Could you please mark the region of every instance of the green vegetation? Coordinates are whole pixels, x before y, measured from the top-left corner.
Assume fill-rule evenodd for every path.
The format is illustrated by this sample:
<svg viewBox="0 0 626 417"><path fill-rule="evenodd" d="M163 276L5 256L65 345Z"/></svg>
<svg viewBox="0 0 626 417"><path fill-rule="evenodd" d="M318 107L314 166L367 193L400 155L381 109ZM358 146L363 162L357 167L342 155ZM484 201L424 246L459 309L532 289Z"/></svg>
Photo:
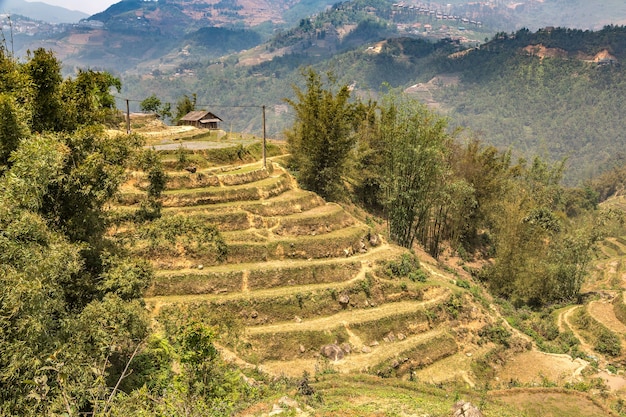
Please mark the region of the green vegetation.
<svg viewBox="0 0 626 417"><path fill-rule="evenodd" d="M141 299L142 292L151 281L151 270L147 263L130 258L105 237L105 207L123 180L127 162L142 142L136 137L112 138L105 134L99 124L109 121L113 111L109 86L119 86L119 81L104 72L80 71L76 79L63 80L59 73L60 66L50 53L39 49L26 63L18 63L1 50L0 65L5 69L2 84L5 116L1 122L3 131L12 130L17 134L1 138L4 155L0 177L0 247L0 311L0 344L4 353L0 358L0 413L10 415L73 413L86 409L107 408L110 391L129 369L128 365L148 336L148 321ZM29 97L41 97L40 103L24 99Z"/></svg>
<svg viewBox="0 0 626 417"><path fill-rule="evenodd" d="M304 186L317 191L325 190L327 197L338 196L346 183L352 185L354 199L374 210L382 210L387 221L389 237L397 243L410 248L416 240L434 257L438 257L444 240L472 254L482 249L495 255L495 263L480 274L494 294L510 300L517 305L541 306L552 302L576 299L585 278L593 244L602 234L602 219L594 220L592 194L561 186L563 163L552 165L536 157L530 164L523 160L513 166L510 155L473 141L459 146L446 131L444 120L421 105L405 97L390 97L381 104L370 103L366 106L355 100L352 124L358 128L358 141L346 127L347 118L322 119L319 114L340 114L333 101L321 102L321 97L333 98L332 93L322 87L319 76L310 70L308 74L308 91L298 93L299 101L291 104L302 114L296 122L298 136L291 136L292 162ZM325 131L333 132L323 140L338 142L340 151L315 138L323 120ZM340 107L347 109L348 90L344 85ZM332 179L322 180L324 168L333 173ZM352 150L350 171L345 165ZM331 167L319 168L331 162L336 163ZM335 119L339 127L328 126Z"/></svg>
<svg viewBox="0 0 626 417"><path fill-rule="evenodd" d="M353 129L356 108L348 102L350 94L347 86L342 86L336 94L325 88L321 76L310 69L305 74L307 85L306 91L296 90L297 101L287 100L296 112L296 118L293 129L287 132L287 141L291 155L291 164L297 171L297 178L303 187L319 194L324 198L337 199L343 192L341 180L349 153L356 140ZM334 79L329 75L331 84Z"/></svg>
<svg viewBox="0 0 626 417"><path fill-rule="evenodd" d="M256 371L238 369L222 361L217 347L254 365L274 366L273 361L310 365L323 345L334 345L350 358L343 363L325 363L319 374L360 369L385 377L414 377L437 361L443 367L464 367L487 390L501 363L530 346L505 323L491 316L492 299L481 294L481 283L497 297L511 325L531 335L542 350L583 355L576 330L602 354L617 358L621 353L620 337L579 307L569 332L547 306L579 300L596 241L615 229L615 215L599 210L592 186L568 189L561 184L565 165L538 158L513 162L512 152L502 152L475 139L459 144L460 132L449 130L446 120L407 96L392 92L377 101L362 102L351 88L310 68L303 72L307 89L295 88L296 98L287 101L298 114L288 134L291 165L303 186L332 199L359 206L350 208L369 220L366 226L337 204L327 204L314 194L297 190L294 180L281 166L237 165L258 160L261 146L244 140L209 150L146 150L140 136L106 134L102 126L118 122L109 88L119 88L119 81L107 73L80 71L75 79L63 80L53 54L39 50L23 64L3 55L0 64L0 192L0 351L9 353L0 356L0 414L187 415L231 415L263 397L276 395L276 386ZM489 259L482 271L466 265L473 277L451 267L437 267L432 259L420 264L418 244L441 263L459 254L463 263ZM305 373L298 389L304 401L326 411L322 396ZM372 20L357 28L356 37L385 27ZM605 244L614 256L623 256L620 237ZM428 54L426 45L407 42L411 54ZM159 109L159 99L152 95L144 106ZM623 319L623 302L615 302L616 317ZM581 390L600 389L591 383L572 386ZM386 244L389 239L416 252ZM185 95L180 108L194 103ZM236 166L210 168L227 162ZM546 376L544 386L554 385Z"/></svg>
<svg viewBox="0 0 626 417"><path fill-rule="evenodd" d="M38 50L22 64L0 49L0 113L0 133L0 231L0 411L1 415L76 415L85 412L95 415L128 415L140 410L151 415L176 414L193 404L196 415L229 415L232 409L262 392L247 385L234 368L221 362L213 343L213 328L189 323L164 336L153 336L142 296L154 277L150 263L132 256L107 234L109 215L107 207L126 178L126 170L137 167L146 172L146 193L137 220L148 221L138 227L152 248L165 246L168 251L175 240L184 251L211 252L218 262L227 251L215 227L176 216L160 217L160 197L167 181L160 160L153 151L142 151L143 140L135 135L108 135L103 124L118 124L110 87L120 88L119 81L107 73L80 70L75 78L62 79L58 62L50 52Z"/></svg>
<svg viewBox="0 0 626 417"><path fill-rule="evenodd" d="M593 342L594 348L597 352L608 355L612 357L618 357L621 353L621 343L619 337L613 332L590 316L588 312L583 308L579 308L574 315L574 322L589 338Z"/></svg>
<svg viewBox="0 0 626 417"><path fill-rule="evenodd" d="M458 86L442 89L435 95L451 109L449 115L455 126L462 126L484 133L488 142L502 148L511 147L515 152L528 158L535 154L541 154L552 161L567 158L566 180L570 184L577 184L608 169L622 166L618 156L623 144L623 126L617 115L623 112L620 99L625 85L624 68L611 59L621 61L625 56L624 27L609 26L598 32L559 28L551 31L541 30L533 34L525 29L512 34L498 34L489 42L457 59L448 61L447 71L460 73L462 81ZM605 50L611 54L605 61L593 62L595 56ZM551 48L542 54L541 48Z"/></svg>

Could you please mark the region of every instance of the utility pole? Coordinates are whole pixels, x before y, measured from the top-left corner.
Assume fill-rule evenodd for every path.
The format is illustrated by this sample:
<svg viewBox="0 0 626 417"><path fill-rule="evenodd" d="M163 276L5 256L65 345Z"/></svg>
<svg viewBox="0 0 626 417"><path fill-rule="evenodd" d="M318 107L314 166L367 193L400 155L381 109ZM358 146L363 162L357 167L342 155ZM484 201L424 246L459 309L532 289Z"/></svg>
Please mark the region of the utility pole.
<svg viewBox="0 0 626 417"><path fill-rule="evenodd" d="M126 122L127 134L130 134L131 132L130 118L129 103L129 99L126 99Z"/></svg>
<svg viewBox="0 0 626 417"><path fill-rule="evenodd" d="M265 169L267 168L266 157L266 106L264 105L262 106L263 126L263 168Z"/></svg>

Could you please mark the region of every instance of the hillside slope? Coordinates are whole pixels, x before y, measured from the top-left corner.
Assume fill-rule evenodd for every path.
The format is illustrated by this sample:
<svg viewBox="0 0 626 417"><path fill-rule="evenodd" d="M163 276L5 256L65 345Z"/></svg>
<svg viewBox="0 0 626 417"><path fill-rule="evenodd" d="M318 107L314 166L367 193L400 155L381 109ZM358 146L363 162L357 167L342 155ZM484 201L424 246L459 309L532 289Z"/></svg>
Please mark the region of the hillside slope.
<svg viewBox="0 0 626 417"><path fill-rule="evenodd" d="M178 150L159 150L169 178L162 200L164 207L160 220L137 221L134 213L144 197L148 179L142 172L134 172L112 210L116 221L109 234L126 245L129 251L150 261L156 271L156 279L144 296L156 329L168 337L190 320L206 323L216 330L222 355L242 367L250 367L277 377L300 378L307 374L323 402L297 395L298 407L307 408L310 415L373 415L400 413L447 413L459 397L481 404L485 416L543 415L612 415L607 407L620 398L622 377L607 376L610 389L592 382L598 375L586 360L539 352L532 340L503 321L500 310L458 263L440 264L422 252L413 253L386 242L376 221L364 223L344 208L299 188L296 182L281 166L278 148L271 149L267 168L253 158L258 144L248 142L242 149L240 140L211 133L193 146L189 139L178 143ZM587 355L599 355L568 314L561 325L573 328ZM259 403L241 415L267 415L277 404ZM600 315L602 304L592 303L588 307L593 317ZM540 407L533 406L540 398L551 399ZM600 362L601 370L608 369L609 362ZM595 396L605 391L602 401Z"/></svg>

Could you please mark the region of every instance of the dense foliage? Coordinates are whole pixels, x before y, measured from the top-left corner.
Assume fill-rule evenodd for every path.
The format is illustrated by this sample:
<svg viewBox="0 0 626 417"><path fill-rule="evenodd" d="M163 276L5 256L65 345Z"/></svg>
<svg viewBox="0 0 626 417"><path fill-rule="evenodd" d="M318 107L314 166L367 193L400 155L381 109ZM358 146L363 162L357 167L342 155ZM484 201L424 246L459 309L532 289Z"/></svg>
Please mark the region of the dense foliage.
<svg viewBox="0 0 626 417"><path fill-rule="evenodd" d="M296 87L297 100L288 100L289 104L293 107L296 113L296 121L292 129L286 132L292 166L296 167L298 179L302 186L315 192L327 198L336 199L342 194L341 180L349 153L356 140L354 133L353 120L357 112L357 108L348 102L350 94L347 86L342 86L336 93L324 88L323 82L320 76L310 68L305 74L307 81L307 91L302 91Z"/></svg>
<svg viewBox="0 0 626 417"><path fill-rule="evenodd" d="M154 275L148 262L132 257L106 234L109 218L106 208L125 179L127 168L139 168L148 173L147 199L137 215L146 234L157 239L179 238L184 224L156 220L161 212L158 198L166 185L163 169L154 151L141 150L143 140L135 135L109 135L103 127L117 118L109 88L119 88L119 80L106 73L79 70L75 78L62 79L59 63L50 51L38 50L22 63L3 52L0 56L0 246L0 415L134 415L141 411L145 415L229 415L234 408L261 391L243 382L240 372L222 362L213 343L215 337L212 327L192 323L162 337L151 334L149 318L141 296ZM213 249L180 238L197 250L214 250L223 256L226 250L217 230L208 224L190 226L202 243L214 239L217 246Z"/></svg>
<svg viewBox="0 0 626 417"><path fill-rule="evenodd" d="M140 298L152 275L147 263L128 258L105 238L105 205L112 197L123 179L126 161L141 143L134 135L121 139L108 136L100 126L115 117L109 87L119 87L119 82L108 74L81 70L74 79L61 79L59 64L51 53L38 49L24 64L4 54L0 57L6 78L2 82L4 116L0 122L2 132L11 132L0 137L3 152L1 161L0 191L0 284L1 302L0 411L5 415L49 414L65 412L71 414L93 407L108 394L108 387L122 376L124 367L148 334L148 321Z"/></svg>
<svg viewBox="0 0 626 417"><path fill-rule="evenodd" d="M358 201L371 209L382 212L387 221L390 239L409 248L416 242L424 246L433 256L438 257L445 241L463 256L478 252L494 257L494 262L480 274L494 293L519 305L539 306L577 297L586 274L593 244L601 234L591 215L596 207L596 195L588 189L568 189L561 185L564 163L552 165L536 157L530 164L523 159L514 165L510 155L474 140L464 145L459 144L447 130L445 120L415 101L400 95L390 95L379 104L361 104L358 99L349 104L350 93L346 86L340 87L341 101L322 85L317 74L309 70L307 92L297 91L299 101L290 103L297 109L298 118L290 137L294 167L302 178L302 185L335 199L349 188ZM343 110L354 109L349 118L337 109L338 102ZM343 192L327 193L329 187ZM350 125L359 133L355 137Z"/></svg>
<svg viewBox="0 0 626 417"><path fill-rule="evenodd" d="M624 112L622 97L626 88L624 68L617 63L625 56L625 38L626 28L610 26L598 32L565 29L543 30L533 33L523 29L511 35L499 34L491 41L458 59L448 61L446 70L460 73L462 82L457 86L444 89L438 98L451 108L450 117L455 124L485 133L485 140L501 148L512 147L518 155L529 157L538 153L553 161L568 158L565 179L569 184L575 184L621 164L624 141L624 127L621 116ZM610 54L595 56L603 51Z"/></svg>

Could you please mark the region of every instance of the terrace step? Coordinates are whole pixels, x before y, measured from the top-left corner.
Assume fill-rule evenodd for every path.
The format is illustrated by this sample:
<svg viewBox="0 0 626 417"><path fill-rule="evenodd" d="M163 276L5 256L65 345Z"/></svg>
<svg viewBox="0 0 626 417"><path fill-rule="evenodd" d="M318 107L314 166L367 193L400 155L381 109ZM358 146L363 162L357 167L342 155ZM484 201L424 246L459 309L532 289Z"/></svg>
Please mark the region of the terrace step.
<svg viewBox="0 0 626 417"><path fill-rule="evenodd" d="M330 368L341 373L364 372L375 372L377 367L384 369L391 368L397 364L400 372L407 373L414 368L418 369L455 354L459 349L453 337L440 327L423 333L408 337L401 341L380 344L376 346L368 347L371 352L365 353L356 350L342 359L328 364ZM319 366L319 358L300 358L291 360L278 360L265 362L259 367L263 371L275 375L283 375L291 377L300 377L304 369L313 375Z"/></svg>
<svg viewBox="0 0 626 417"><path fill-rule="evenodd" d="M244 201L233 203L199 205L184 207L166 208L162 211L164 215L175 213L203 212L208 213L229 210L234 208L264 217L280 216L284 216L296 213L300 213L325 204L324 200L314 193L304 190L296 188L292 188L279 195L262 200L248 201Z"/></svg>
<svg viewBox="0 0 626 417"><path fill-rule="evenodd" d="M203 187L232 186L246 184L256 182L270 177L270 171L262 167L261 163L256 163L232 168L231 170L212 169L196 170L195 172L181 171L168 171L166 189L168 190L201 188ZM148 186L147 177L144 175L139 177L137 187L142 190L146 190ZM284 172L283 170L278 168L274 171L278 174Z"/></svg>
<svg viewBox="0 0 626 417"><path fill-rule="evenodd" d="M220 294L176 295L146 297L145 301L152 311L152 315L156 317L165 309L171 307L177 309L184 305L189 314L202 317L216 311L236 317L246 326L260 326L293 320L297 317L303 320L320 316L322 311L325 316L347 311L370 310L375 306L406 301L422 301L435 297L443 290L439 287L426 284L416 284L404 285L400 282L396 282L380 280L370 281L363 270L349 281L303 285ZM349 304L342 303L340 296L348 297Z"/></svg>
<svg viewBox="0 0 626 417"><path fill-rule="evenodd" d="M173 190L169 190L162 193L161 200L164 207L181 207L225 203L237 201L251 201L265 199L280 195L293 187L293 181L287 173L267 177L258 181L239 185L227 186L222 185ZM126 206L137 204L146 199L146 193L140 188L132 184L126 184L120 188L122 192L115 198L118 205Z"/></svg>
<svg viewBox="0 0 626 417"><path fill-rule="evenodd" d="M354 334L355 332L361 341L372 342L382 339L394 327L394 323L389 323L383 328L374 328L372 324L382 319L393 317L396 324L402 321L402 317L410 317L412 323L404 323L413 328L407 328L408 331L419 332L428 327L428 317L423 316L418 319L416 317L431 307L439 304L449 297L450 291L443 288L434 288L430 290L428 300L414 301L404 301L386 304L370 309L344 311L336 314L323 316L297 322L292 321L256 327L250 327L247 331L247 336L252 336L264 334L274 334L307 331L317 331L349 326Z"/></svg>
<svg viewBox="0 0 626 417"><path fill-rule="evenodd" d="M161 200L164 207L179 207L209 204L215 204L239 201L261 200L273 197L279 195L292 188L292 180L288 175L283 174L278 176L274 176L252 183L234 186L226 186L166 191L162 195Z"/></svg>
<svg viewBox="0 0 626 417"><path fill-rule="evenodd" d="M336 230L326 234L311 236L283 236L273 239L259 235L256 242L250 240L250 233L238 238L228 234L224 236L228 246L228 262L233 263L261 262L269 260L294 259L312 259L346 257L369 249L369 238L370 228L362 223L342 229Z"/></svg>
<svg viewBox="0 0 626 417"><path fill-rule="evenodd" d="M145 296L197 294L223 294L231 292L251 291L288 286L324 284L349 281L357 275L363 266L360 261L339 263L317 264L310 263L298 266L279 268L275 267L242 269L229 268L223 271L190 269L171 271L160 271L156 273L155 281L147 291Z"/></svg>
<svg viewBox="0 0 626 417"><path fill-rule="evenodd" d="M351 348L360 350L365 346L376 346L382 343L389 343L431 330L429 319L429 310L436 307L445 299L447 294L425 302L405 301L381 306L376 308L339 313L297 323L292 322L248 328L245 337L246 342L250 345L250 350L242 355L245 360L247 355L251 355L263 361L282 359L287 360L305 357L316 358L322 346L330 344L349 344Z"/></svg>

